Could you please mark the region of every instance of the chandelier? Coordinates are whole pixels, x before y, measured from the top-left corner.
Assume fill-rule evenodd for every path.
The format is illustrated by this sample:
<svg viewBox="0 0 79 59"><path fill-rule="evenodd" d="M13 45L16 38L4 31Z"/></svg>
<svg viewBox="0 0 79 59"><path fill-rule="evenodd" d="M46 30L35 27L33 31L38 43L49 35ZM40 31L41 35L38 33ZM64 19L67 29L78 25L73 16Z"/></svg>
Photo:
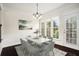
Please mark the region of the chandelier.
<svg viewBox="0 0 79 59"><path fill-rule="evenodd" d="M37 19L39 19L40 18L42 14L39 13L38 6L38 2L36 5L36 9L37 9L36 13L33 13L33 17Z"/></svg>

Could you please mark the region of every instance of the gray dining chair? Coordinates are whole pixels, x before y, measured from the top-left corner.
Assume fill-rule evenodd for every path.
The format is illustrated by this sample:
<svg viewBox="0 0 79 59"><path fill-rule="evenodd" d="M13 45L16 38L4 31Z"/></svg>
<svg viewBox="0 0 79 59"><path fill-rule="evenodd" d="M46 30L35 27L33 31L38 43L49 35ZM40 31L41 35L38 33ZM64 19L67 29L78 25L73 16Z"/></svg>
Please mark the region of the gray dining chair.
<svg viewBox="0 0 79 59"><path fill-rule="evenodd" d="M43 43L43 46L41 51L41 55L44 56L49 56L50 55L49 52L52 52L53 56L54 54L54 50L53 52L54 46L54 42L51 42L47 43L49 42L45 43L47 42Z"/></svg>
<svg viewBox="0 0 79 59"><path fill-rule="evenodd" d="M44 42L44 43L40 45L40 48L39 45L28 40L28 41L21 40L22 46L22 48L21 48L23 51L24 55L33 56L49 56L49 54L50 50L53 54L54 56L53 48L54 50L54 42L50 41L48 42Z"/></svg>
<svg viewBox="0 0 79 59"><path fill-rule="evenodd" d="M34 44L33 46L31 40L30 42L28 41L21 40L22 46L23 51L24 49L23 53L24 51L24 55L33 56L39 56L40 55L39 50L40 52L40 48L39 48Z"/></svg>

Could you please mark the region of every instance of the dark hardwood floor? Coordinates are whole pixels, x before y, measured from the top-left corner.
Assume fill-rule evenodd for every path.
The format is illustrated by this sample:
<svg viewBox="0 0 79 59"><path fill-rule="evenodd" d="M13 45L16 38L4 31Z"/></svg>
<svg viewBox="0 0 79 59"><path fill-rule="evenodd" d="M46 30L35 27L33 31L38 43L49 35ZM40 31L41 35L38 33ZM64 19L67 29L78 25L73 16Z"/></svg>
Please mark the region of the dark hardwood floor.
<svg viewBox="0 0 79 59"><path fill-rule="evenodd" d="M3 49L1 53L1 56L18 56L18 55L13 45L12 47L8 47L4 48Z"/></svg>
<svg viewBox="0 0 79 59"><path fill-rule="evenodd" d="M63 51L67 52L68 53L64 56L79 56L79 50L72 49L67 47L55 44L55 46L54 47ZM18 56L17 52L15 48L17 46L18 46L17 44L16 46L12 46L8 47L2 49L1 56Z"/></svg>
<svg viewBox="0 0 79 59"><path fill-rule="evenodd" d="M55 48L59 49L63 51L67 52L66 56L79 56L79 50L74 49L67 47L56 44L55 43Z"/></svg>

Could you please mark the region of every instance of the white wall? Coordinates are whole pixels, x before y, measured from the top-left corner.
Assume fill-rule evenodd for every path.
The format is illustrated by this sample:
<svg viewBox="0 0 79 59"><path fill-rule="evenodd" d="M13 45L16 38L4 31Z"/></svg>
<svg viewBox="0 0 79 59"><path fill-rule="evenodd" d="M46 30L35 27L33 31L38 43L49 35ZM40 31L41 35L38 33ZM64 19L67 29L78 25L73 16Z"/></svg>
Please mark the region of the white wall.
<svg viewBox="0 0 79 59"><path fill-rule="evenodd" d="M1 23L1 3L0 5L0 25Z"/></svg>
<svg viewBox="0 0 79 59"><path fill-rule="evenodd" d="M77 49L79 50L79 45L77 45L67 44L65 38L66 40L65 33L66 35L65 30L65 20L64 19L65 15L67 15L73 13L74 14L75 13L79 13L79 4L64 4L64 5L60 7L55 9L48 12L44 15L43 14L43 18L41 20L45 21L49 19L51 20L53 17L59 16L60 20L59 34L60 36L58 40L55 40L54 38L55 43L58 44L68 47L72 48ZM79 44L79 40L77 38L77 40Z"/></svg>
<svg viewBox="0 0 79 59"><path fill-rule="evenodd" d="M20 12L15 10L13 11L9 10L5 11L5 9L3 13L2 23L3 27L2 28L2 36L3 42L2 43L3 47L5 47L18 44L20 43L20 40L18 39L26 37L28 37L26 36L30 34L33 35L31 30L24 30L22 31L18 30L18 20L22 18L27 19L25 20L30 19L26 17L29 17L28 14L24 13L26 12ZM67 14L71 12L75 12L79 11L79 4L66 4L60 7L55 9L56 10L50 10L52 11L45 13L47 14L44 14L42 19L40 20L46 21L51 20L52 17L59 16L60 18L60 26L59 30L60 32L60 36L59 40L55 40L55 43L69 47L76 49L79 49L79 46L71 45L66 44L65 39L65 32L64 34L65 27L64 22L65 22L64 18L63 18L65 14ZM32 24L34 29L37 29L38 27L38 26L37 22L33 22Z"/></svg>
<svg viewBox="0 0 79 59"><path fill-rule="evenodd" d="M0 12L0 25L1 23L1 10Z"/></svg>
<svg viewBox="0 0 79 59"><path fill-rule="evenodd" d="M1 23L1 10L0 12L0 25ZM1 42L0 44L0 55L1 53Z"/></svg>
<svg viewBox="0 0 79 59"><path fill-rule="evenodd" d="M0 25L1 23L1 3L0 5ZM0 53L1 55L2 48L2 44L0 42Z"/></svg>
<svg viewBox="0 0 79 59"><path fill-rule="evenodd" d="M18 30L18 20L21 19L29 20L30 16L27 15L29 14L22 11L10 10L11 9L6 10L3 8L2 9L1 11L0 9L0 24L2 24L2 41L0 45L0 53L1 55L2 48L5 47L15 45L20 44L20 38L24 38L28 36L29 35L35 35L33 33L38 27L38 21L33 21L33 23L29 25L32 25L33 29L34 30ZM3 7L3 6L4 5L0 4L1 7Z"/></svg>
<svg viewBox="0 0 79 59"><path fill-rule="evenodd" d="M28 36L29 34L34 35L33 32L34 30L38 28L38 26L37 22L35 22L31 25L34 26L35 25L37 26L33 27L33 30L17 30L19 29L18 26L18 21L19 19L23 19L27 20L28 18L27 14L23 12L14 11L8 10L9 11L4 11L4 13L3 17L4 15L3 19L4 17L3 22L3 26L2 30L3 28L2 36L3 42L2 43L3 47L5 47L13 45L20 44L20 40L18 39L23 38L24 38Z"/></svg>

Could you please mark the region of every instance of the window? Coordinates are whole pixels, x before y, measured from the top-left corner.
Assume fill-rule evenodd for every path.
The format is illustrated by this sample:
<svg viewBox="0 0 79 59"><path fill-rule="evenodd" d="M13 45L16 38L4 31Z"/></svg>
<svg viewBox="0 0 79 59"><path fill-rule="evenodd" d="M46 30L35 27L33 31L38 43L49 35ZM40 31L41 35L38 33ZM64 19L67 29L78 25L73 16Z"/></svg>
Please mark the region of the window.
<svg viewBox="0 0 79 59"><path fill-rule="evenodd" d="M50 38L51 36L51 21L47 22L47 37Z"/></svg>
<svg viewBox="0 0 79 59"><path fill-rule="evenodd" d="M45 23L41 23L41 33L44 38L45 35Z"/></svg>
<svg viewBox="0 0 79 59"><path fill-rule="evenodd" d="M51 21L46 22L46 24L42 22L41 25L41 34L43 37L47 36L45 37L51 38L52 37L58 39L59 37L59 18L57 17L55 18ZM46 26L46 27L45 28L45 26Z"/></svg>
<svg viewBox="0 0 79 59"><path fill-rule="evenodd" d="M77 36L77 18L75 17L71 17L67 19L66 22L66 42L73 43L71 44L76 44L77 40L76 42Z"/></svg>
<svg viewBox="0 0 79 59"><path fill-rule="evenodd" d="M53 33L53 38L54 38L58 39L59 37L59 20L60 19L56 18L54 19L53 20L53 25L52 29Z"/></svg>

